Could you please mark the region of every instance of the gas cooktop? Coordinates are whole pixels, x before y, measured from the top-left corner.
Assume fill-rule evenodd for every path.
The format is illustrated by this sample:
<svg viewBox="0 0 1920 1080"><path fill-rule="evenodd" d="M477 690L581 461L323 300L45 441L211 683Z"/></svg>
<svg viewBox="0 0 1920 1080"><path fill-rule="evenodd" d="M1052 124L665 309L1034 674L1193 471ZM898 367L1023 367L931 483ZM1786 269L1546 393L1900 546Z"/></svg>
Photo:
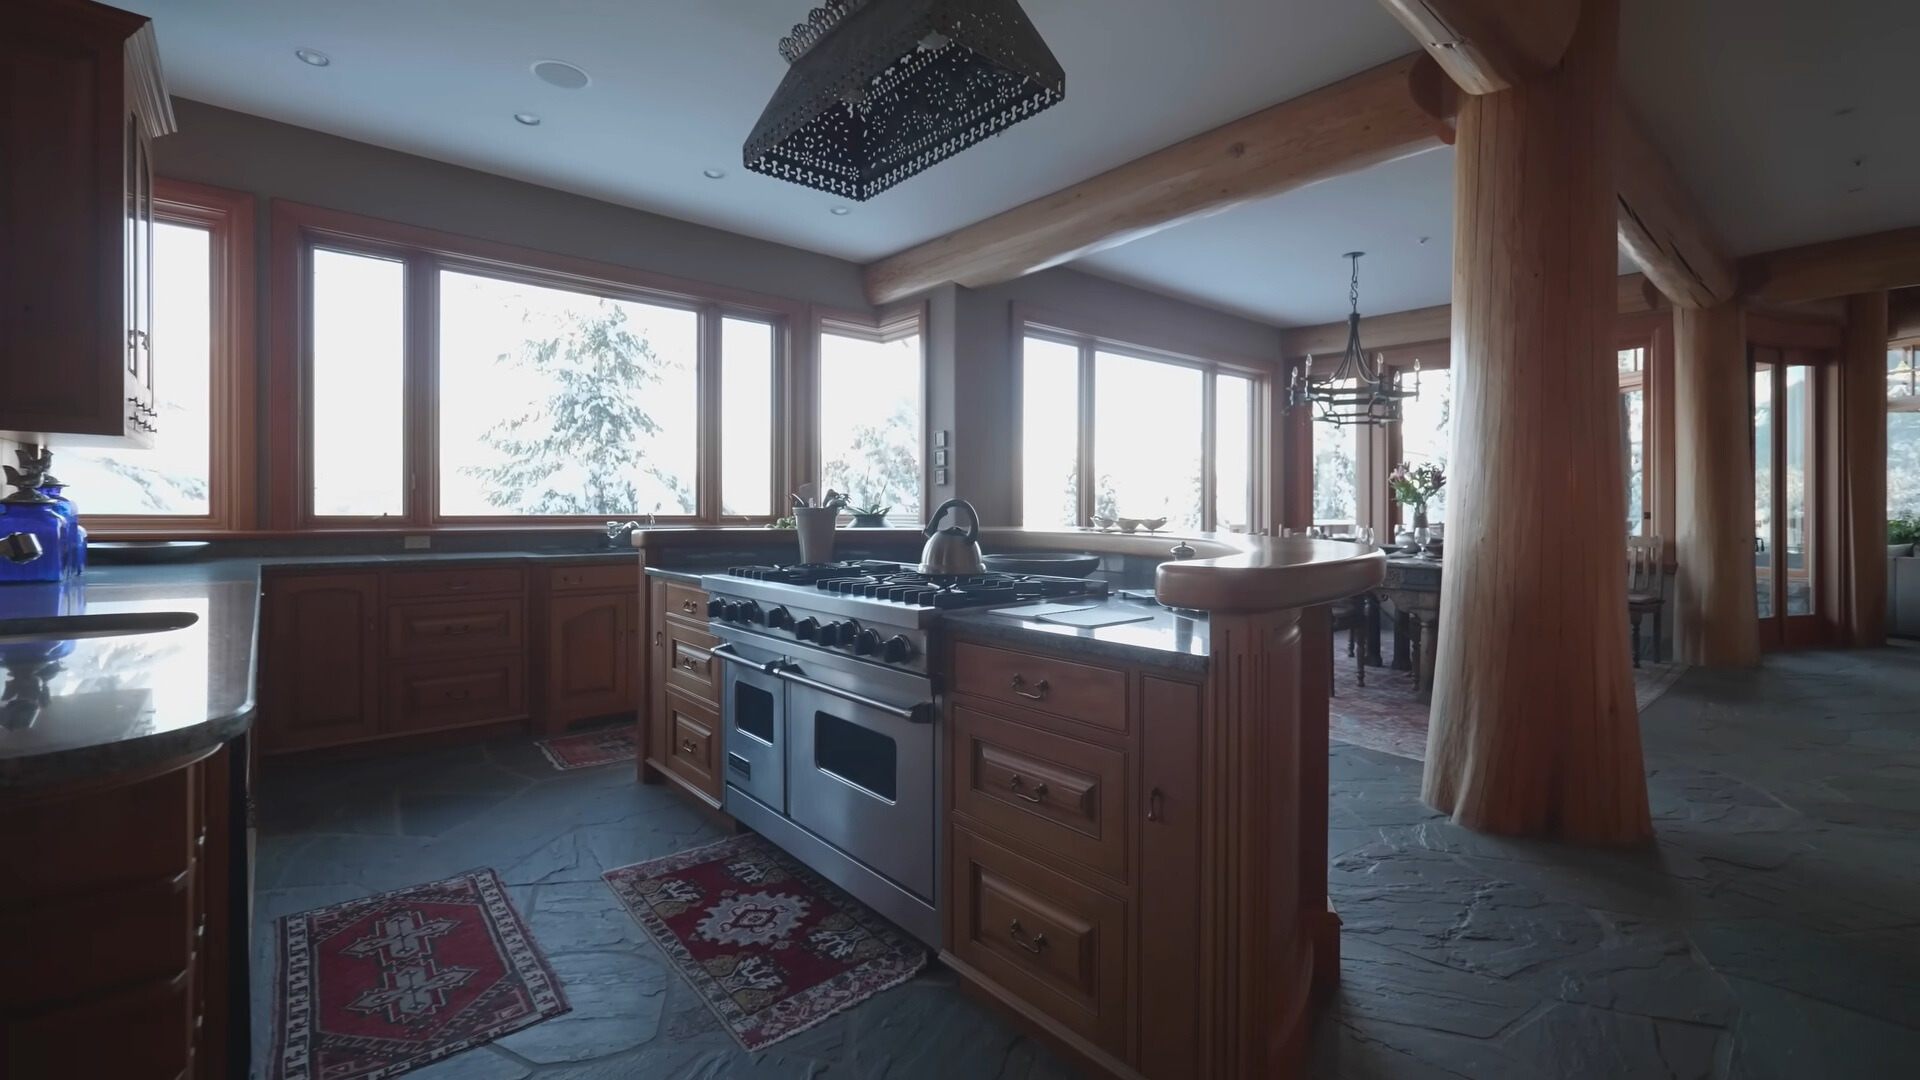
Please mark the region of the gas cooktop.
<svg viewBox="0 0 1920 1080"><path fill-rule="evenodd" d="M757 581L798 586L811 585L815 590L840 596L917 608L950 609L999 604L1016 604L1040 599L1108 595L1107 582L1082 578L994 573L959 575L927 575L904 564L872 561L786 566L751 566L730 568L727 575Z"/></svg>

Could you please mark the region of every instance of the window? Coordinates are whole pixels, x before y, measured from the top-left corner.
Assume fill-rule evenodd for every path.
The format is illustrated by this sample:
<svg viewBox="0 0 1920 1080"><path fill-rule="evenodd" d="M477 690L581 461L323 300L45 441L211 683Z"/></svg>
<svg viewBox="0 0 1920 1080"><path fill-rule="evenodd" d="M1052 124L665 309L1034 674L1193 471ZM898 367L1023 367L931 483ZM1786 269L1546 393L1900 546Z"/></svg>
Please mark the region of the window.
<svg viewBox="0 0 1920 1080"><path fill-rule="evenodd" d="M1023 338L1021 368L1021 504L1024 523L1036 526L1086 524L1095 518L1167 518L1167 528L1188 531L1254 527L1257 454L1253 416L1257 373L1217 363L1142 350L1075 334L1035 328Z"/></svg>
<svg viewBox="0 0 1920 1080"><path fill-rule="evenodd" d="M1340 426L1312 420L1308 411L1313 451L1313 524L1328 529L1335 535L1345 534L1356 528L1360 515L1358 476L1360 441L1366 429L1364 425ZM1353 380L1343 380L1339 388L1350 389L1355 385Z"/></svg>
<svg viewBox="0 0 1920 1080"><path fill-rule="evenodd" d="M1649 516L1647 502L1645 418L1645 379L1646 349L1641 346L1617 350L1617 368L1619 375L1619 421L1622 440L1622 463L1626 486L1626 536L1640 535Z"/></svg>
<svg viewBox="0 0 1920 1080"><path fill-rule="evenodd" d="M1920 517L1920 371L1916 370L1920 356L1920 347L1907 346L1890 349L1888 355L1887 506L1890 517Z"/></svg>
<svg viewBox="0 0 1920 1080"><path fill-rule="evenodd" d="M1419 378L1419 397L1403 402L1399 433L1401 441L1401 459L1410 465L1432 464L1447 469L1451 446L1452 384L1450 367L1421 372ZM1447 488L1443 486L1426 504L1429 524L1440 524L1446 521ZM1411 525L1411 512L1403 512L1403 524Z"/></svg>
<svg viewBox="0 0 1920 1080"><path fill-rule="evenodd" d="M798 305L655 277L636 271L292 204L274 204L275 248L289 269L275 278L276 310L299 314L276 325L276 353L294 361L277 374L268 396L278 418L268 443L276 475L304 477L297 492L277 495L270 519L276 527L389 523L397 527L646 517L700 521L770 517L784 466L786 339Z"/></svg>
<svg viewBox="0 0 1920 1080"><path fill-rule="evenodd" d="M818 374L818 441L822 484L847 495L853 507L890 507L889 522L914 525L922 521L922 350L917 316L876 330L834 322L824 325L819 337Z"/></svg>
<svg viewBox="0 0 1920 1080"><path fill-rule="evenodd" d="M162 179L156 182L154 329L157 429L151 448L55 446L55 471L85 515L88 529L98 535L144 531L216 531L254 528L253 453L233 448L250 446L253 438L253 352L252 197L244 194Z"/></svg>

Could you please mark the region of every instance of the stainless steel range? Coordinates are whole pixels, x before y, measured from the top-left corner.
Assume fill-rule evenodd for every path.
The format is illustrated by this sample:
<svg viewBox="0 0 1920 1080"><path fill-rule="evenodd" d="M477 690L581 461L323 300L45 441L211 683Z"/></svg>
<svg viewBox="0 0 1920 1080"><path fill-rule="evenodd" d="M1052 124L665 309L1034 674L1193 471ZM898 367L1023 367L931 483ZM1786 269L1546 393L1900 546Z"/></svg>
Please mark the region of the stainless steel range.
<svg viewBox="0 0 1920 1080"><path fill-rule="evenodd" d="M853 562L803 566L740 567L704 578L711 632L722 641L713 652L727 660L722 686L725 810L930 945L940 943L936 904L944 848L936 826L943 774L937 724L940 703L939 624L943 610L1010 605L1058 597L1105 596L1107 584L1086 579L997 574L929 578L897 563Z"/></svg>

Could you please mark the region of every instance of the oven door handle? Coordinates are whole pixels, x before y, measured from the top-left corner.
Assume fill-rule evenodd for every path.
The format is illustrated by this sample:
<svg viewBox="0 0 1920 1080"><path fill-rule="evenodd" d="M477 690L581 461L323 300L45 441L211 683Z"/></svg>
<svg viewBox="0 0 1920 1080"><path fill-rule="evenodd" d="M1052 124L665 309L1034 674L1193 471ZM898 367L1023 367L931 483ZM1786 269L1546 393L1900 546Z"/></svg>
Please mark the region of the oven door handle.
<svg viewBox="0 0 1920 1080"><path fill-rule="evenodd" d="M779 678L813 690L843 699L866 708L881 712L912 723L931 723L931 705L923 703L908 707L904 707L884 702L815 680L798 673L798 667L787 661L777 661L767 669Z"/></svg>
<svg viewBox="0 0 1920 1080"><path fill-rule="evenodd" d="M755 668L769 675L777 675L784 661L778 659L766 662L754 661L735 651L734 646L729 642L721 641L708 650L710 655L717 656L748 667Z"/></svg>

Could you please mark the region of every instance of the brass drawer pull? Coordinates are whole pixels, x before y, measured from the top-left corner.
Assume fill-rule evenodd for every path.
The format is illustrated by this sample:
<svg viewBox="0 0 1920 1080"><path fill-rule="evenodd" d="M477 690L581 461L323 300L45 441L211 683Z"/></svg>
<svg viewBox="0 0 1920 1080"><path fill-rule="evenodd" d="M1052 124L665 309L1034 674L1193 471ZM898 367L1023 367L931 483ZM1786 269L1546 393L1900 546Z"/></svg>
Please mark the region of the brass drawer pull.
<svg viewBox="0 0 1920 1080"><path fill-rule="evenodd" d="M705 666L703 662L691 657L683 657L679 663L682 668L689 671L701 671Z"/></svg>
<svg viewBox="0 0 1920 1080"><path fill-rule="evenodd" d="M683 738L680 745L682 751L689 754L693 754L697 752L698 747L696 742L689 738Z"/></svg>
<svg viewBox="0 0 1920 1080"><path fill-rule="evenodd" d="M1023 938L1024 931L1019 920L1015 919L1010 924L1009 931L1014 943L1024 950L1037 955L1042 952L1048 943L1044 932L1033 935L1030 940Z"/></svg>
<svg viewBox="0 0 1920 1080"><path fill-rule="evenodd" d="M457 636L464 635L470 632L471 628L470 624L447 624L443 629L443 634L449 636Z"/></svg>
<svg viewBox="0 0 1920 1080"><path fill-rule="evenodd" d="M470 588L470 582L466 580L448 582L446 588L450 591L462 591Z"/></svg>
<svg viewBox="0 0 1920 1080"><path fill-rule="evenodd" d="M1014 693L1022 697L1034 700L1043 700L1047 695L1049 688L1048 681L1043 678L1032 684L1032 691L1024 689L1028 684L1022 675L1016 674L1012 676L1011 683Z"/></svg>
<svg viewBox="0 0 1920 1080"><path fill-rule="evenodd" d="M682 599L681 604L682 610L687 613L692 613L696 611L697 605L692 599Z"/></svg>
<svg viewBox="0 0 1920 1080"><path fill-rule="evenodd" d="M1024 794L1021 790L1023 783L1022 777L1015 773L1010 780L1010 790L1020 799L1033 803L1039 803L1043 802L1048 791L1047 785L1043 782L1036 785L1032 795Z"/></svg>
<svg viewBox="0 0 1920 1080"><path fill-rule="evenodd" d="M1148 797L1147 820L1156 822L1164 820L1164 792L1157 786L1151 789Z"/></svg>

